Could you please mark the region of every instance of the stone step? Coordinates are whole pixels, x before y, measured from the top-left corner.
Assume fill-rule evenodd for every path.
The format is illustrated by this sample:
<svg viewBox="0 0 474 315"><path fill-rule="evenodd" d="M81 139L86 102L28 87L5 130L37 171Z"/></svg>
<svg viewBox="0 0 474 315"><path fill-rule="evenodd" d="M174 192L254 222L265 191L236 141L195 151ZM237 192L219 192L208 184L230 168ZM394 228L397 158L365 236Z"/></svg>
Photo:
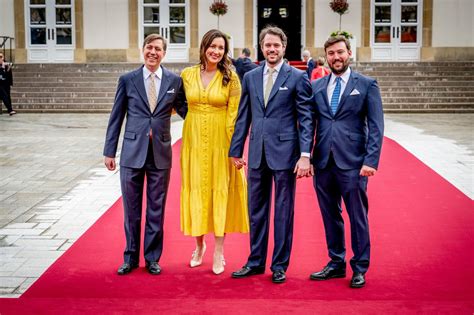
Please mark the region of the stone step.
<svg viewBox="0 0 474 315"><path fill-rule="evenodd" d="M19 110L16 106L15 109L22 113L92 113L90 114L98 113L110 113L111 111L109 107L109 109L105 109L83 108L85 109L79 108L33 108L29 107L23 108L19 107ZM7 113L5 109L3 113Z"/></svg>
<svg viewBox="0 0 474 315"><path fill-rule="evenodd" d="M112 103L94 103L96 104L88 103L79 103L73 104L67 103L59 104L61 103L44 104L40 104L34 103L36 104L24 103L17 103L14 108L19 110L17 111L23 111L24 109L37 110L61 110L59 109L68 110L89 110L87 109L94 110L102 110L110 112L112 108Z"/></svg>
<svg viewBox="0 0 474 315"><path fill-rule="evenodd" d="M418 97L387 97L383 99L384 104L391 103L409 103L413 104L420 103L431 103L435 104L442 103L455 103L459 104L463 103L472 104L474 105L474 97Z"/></svg>
<svg viewBox="0 0 474 315"><path fill-rule="evenodd" d="M29 91L21 92L12 92L11 95L12 99L15 98L21 99L22 98L101 98L99 97L112 98L112 100L115 96L115 89L111 89L109 92L101 90L96 92L92 92L88 91L80 92L75 91L73 92L27 92Z"/></svg>
<svg viewBox="0 0 474 315"><path fill-rule="evenodd" d="M99 92L109 93L111 92L115 93L117 84L107 87L99 86L68 87L61 86L47 87L42 86L40 87L35 87L19 86L15 85L12 89L12 94L15 93L53 93L72 92L76 93L87 92L92 92L90 93Z"/></svg>
<svg viewBox="0 0 474 315"><path fill-rule="evenodd" d="M419 91L407 92L406 91L388 92L382 89L381 91L382 98L414 98L414 97L419 98L440 98L447 97L458 98L462 97L463 98L474 98L474 91L453 91L449 92L431 91L423 92Z"/></svg>
<svg viewBox="0 0 474 315"><path fill-rule="evenodd" d="M21 112L109 112L112 108L119 76L124 73L139 68L139 64L116 63L104 64L21 64L15 65L14 80L15 85L12 90L12 98L16 108ZM433 62L397 63L355 63L353 68L377 79L382 93L384 108L385 112L474 112L474 62ZM188 63L170 64L164 64L169 70L180 73L183 68L192 65Z"/></svg>
<svg viewBox="0 0 474 315"><path fill-rule="evenodd" d="M474 109L453 108L433 109L435 108L423 109L414 108L416 109L408 108L404 108L402 109L384 109L385 114L386 113L408 114L428 113L433 114L465 114L474 113Z"/></svg>
<svg viewBox="0 0 474 315"><path fill-rule="evenodd" d="M390 109L470 109L474 110L474 103L415 103L417 104L409 103L383 103L384 111Z"/></svg>
<svg viewBox="0 0 474 315"><path fill-rule="evenodd" d="M111 105L114 101L114 97L100 97L92 98L86 97L66 98L46 97L41 98L12 98L12 102L15 104L19 103L28 104L70 104L75 106L77 104L107 104Z"/></svg>
<svg viewBox="0 0 474 315"><path fill-rule="evenodd" d="M467 81L391 81L388 80L384 81L377 81L380 88L387 87L442 87L464 87L470 89L474 83Z"/></svg>

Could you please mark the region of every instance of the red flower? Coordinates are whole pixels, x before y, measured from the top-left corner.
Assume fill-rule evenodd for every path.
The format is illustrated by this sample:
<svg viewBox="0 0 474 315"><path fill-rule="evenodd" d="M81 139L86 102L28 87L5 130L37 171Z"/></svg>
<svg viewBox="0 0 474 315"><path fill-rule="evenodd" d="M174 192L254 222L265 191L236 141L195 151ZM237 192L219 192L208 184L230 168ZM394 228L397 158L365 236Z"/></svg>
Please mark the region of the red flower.
<svg viewBox="0 0 474 315"><path fill-rule="evenodd" d="M348 4L347 0L331 0L329 4L330 8L335 12L341 15L344 14L345 14L349 7L349 2Z"/></svg>
<svg viewBox="0 0 474 315"><path fill-rule="evenodd" d="M220 16L218 15L223 15L227 13L228 7L226 3L222 0L214 0L214 1L210 7L209 8L210 12L215 15Z"/></svg>

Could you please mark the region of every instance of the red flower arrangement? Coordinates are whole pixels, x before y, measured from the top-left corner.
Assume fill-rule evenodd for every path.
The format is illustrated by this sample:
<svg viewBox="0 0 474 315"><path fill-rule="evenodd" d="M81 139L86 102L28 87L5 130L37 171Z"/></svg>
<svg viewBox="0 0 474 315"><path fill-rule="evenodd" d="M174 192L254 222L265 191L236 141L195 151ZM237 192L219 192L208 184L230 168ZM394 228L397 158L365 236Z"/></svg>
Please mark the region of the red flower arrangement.
<svg viewBox="0 0 474 315"><path fill-rule="evenodd" d="M228 10L228 7L226 3L222 0L214 0L214 1L209 8L210 12L215 15L218 16L226 14Z"/></svg>
<svg viewBox="0 0 474 315"><path fill-rule="evenodd" d="M335 12L341 15L344 14L345 14L349 7L349 2L348 4L347 0L331 0L329 4L330 8Z"/></svg>
<svg viewBox="0 0 474 315"><path fill-rule="evenodd" d="M347 12L349 8L349 2L348 4L347 0L333 0L329 2L329 4L330 8L335 12L339 14L339 32L341 29L341 25L342 15L346 13Z"/></svg>

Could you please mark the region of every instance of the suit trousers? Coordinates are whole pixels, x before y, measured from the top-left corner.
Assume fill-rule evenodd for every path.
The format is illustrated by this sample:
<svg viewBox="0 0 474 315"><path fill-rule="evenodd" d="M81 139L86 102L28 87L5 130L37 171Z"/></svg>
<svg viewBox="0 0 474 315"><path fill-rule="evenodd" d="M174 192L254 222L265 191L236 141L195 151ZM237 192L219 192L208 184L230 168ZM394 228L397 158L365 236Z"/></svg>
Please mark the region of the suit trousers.
<svg viewBox="0 0 474 315"><path fill-rule="evenodd" d="M251 268L260 267L265 267L267 254L269 231L270 210L272 193L272 180L275 184L274 237L274 247L271 268L273 272L280 270L286 271L288 267L292 245L294 214L294 207L296 180L296 176L292 170L273 170L268 167L265 157L265 153L262 151L262 163L258 169L249 168L248 177L249 212L250 222L250 234L251 252L246 266Z"/></svg>
<svg viewBox="0 0 474 315"><path fill-rule="evenodd" d="M368 217L367 177L359 176L360 169L355 169L345 170L338 168L331 153L327 166L323 169L318 169L313 180L324 224L325 231L328 250L331 260L329 266L336 268L345 267L345 253L346 255L344 232L344 221L342 216L341 199L344 201L350 222L352 248L354 255L350 262L353 271L365 273L369 267L370 253L370 243Z"/></svg>
<svg viewBox="0 0 474 315"><path fill-rule="evenodd" d="M10 90L10 86L0 86L0 100L3 102L6 107L8 112L10 112L13 110L11 101ZM0 110L1 112L1 107Z"/></svg>
<svg viewBox="0 0 474 315"><path fill-rule="evenodd" d="M147 192L146 219L144 237L144 256L146 261L151 262L159 261L162 253L163 245L163 231L164 213L169 182L170 174L170 169L160 169L156 168L154 160L152 144L150 140L148 149L147 156L144 166L138 169L125 167L121 167L120 172L124 211L124 225L126 240L126 247L124 253L124 262L138 265L140 250L141 222L144 184L146 175L146 194Z"/></svg>

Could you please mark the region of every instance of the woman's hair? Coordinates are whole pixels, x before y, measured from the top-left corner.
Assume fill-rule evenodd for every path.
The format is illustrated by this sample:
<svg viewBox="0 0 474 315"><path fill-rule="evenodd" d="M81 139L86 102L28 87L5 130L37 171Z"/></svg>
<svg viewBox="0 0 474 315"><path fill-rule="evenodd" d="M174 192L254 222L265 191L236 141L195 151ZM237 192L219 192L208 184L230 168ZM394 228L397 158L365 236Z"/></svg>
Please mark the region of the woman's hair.
<svg viewBox="0 0 474 315"><path fill-rule="evenodd" d="M206 51L211 45L213 40L217 38L223 38L225 43L224 48L224 53L222 58L217 65L218 70L223 74L222 84L225 86L230 82L232 73L231 74L231 70L232 64L230 58L228 56L229 47L228 40L226 35L220 31L215 29L213 29L205 33L201 41L200 50L200 61L201 69L205 69L207 64Z"/></svg>
<svg viewBox="0 0 474 315"><path fill-rule="evenodd" d="M318 56L317 63L319 66L324 66L325 62L325 57L321 56L319 58Z"/></svg>

